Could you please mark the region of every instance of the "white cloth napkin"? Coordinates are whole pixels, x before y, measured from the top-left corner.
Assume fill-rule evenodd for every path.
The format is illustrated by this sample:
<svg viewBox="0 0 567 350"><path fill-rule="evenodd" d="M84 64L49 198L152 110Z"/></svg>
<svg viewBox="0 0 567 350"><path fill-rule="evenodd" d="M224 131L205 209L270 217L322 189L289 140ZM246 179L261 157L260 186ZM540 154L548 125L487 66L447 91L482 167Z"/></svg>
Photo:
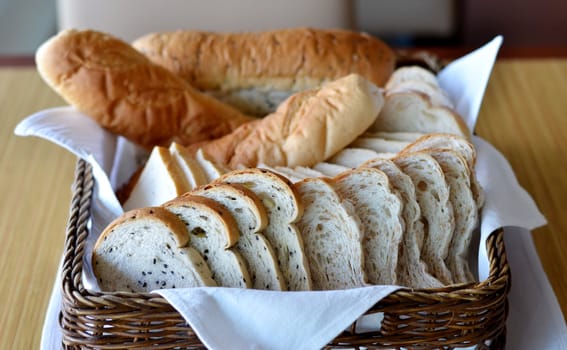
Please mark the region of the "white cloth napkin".
<svg viewBox="0 0 567 350"><path fill-rule="evenodd" d="M368 308L399 287L393 286L375 286L344 291L312 292L277 292L221 288L202 288L163 290L157 291L179 311L206 345L213 349L318 349L327 343L363 314ZM112 190L124 181L136 168L138 156L143 153L121 138L114 138L85 116L69 107L41 111L29 117L17 126L15 134L39 136L58 144L92 163L97 182L93 199L91 230L84 256L89 258L92 244L107 223L122 212ZM482 138L473 137L478 153L477 169L479 181L486 191L486 201L482 216L481 236L478 259L479 275L483 280L488 274L488 262L484 245L486 237L497 227L520 227L526 232L545 224L545 220L528 194L520 187L510 166L502 155ZM457 109L470 127L474 128L482 99L502 38L497 37L487 45L452 63L439 74L440 84L456 103ZM546 331L540 333L548 335L552 328L557 339L565 339L565 326L561 312L553 308L557 303L533 248L528 258L519 263L532 266L530 279L537 282L529 285L533 297L546 297L545 308L526 307L520 303L512 304L511 315L517 316L509 330L509 338L529 333L514 333L515 328L524 332L525 321L547 318L547 322L537 322L529 334L534 337L534 344L544 344L546 340L534 332L538 325L547 325ZM58 289L53 293L41 344L47 349L61 339L59 333L52 337L48 327L56 328L56 305L62 298ZM87 259L85 259L84 285L96 290L96 283ZM530 244L508 235L507 239L526 249ZM511 300L515 301L519 292L512 286ZM379 328L379 319L371 326ZM513 349L528 349L526 346ZM521 259L510 259L515 263ZM549 312L554 314L550 321Z"/></svg>

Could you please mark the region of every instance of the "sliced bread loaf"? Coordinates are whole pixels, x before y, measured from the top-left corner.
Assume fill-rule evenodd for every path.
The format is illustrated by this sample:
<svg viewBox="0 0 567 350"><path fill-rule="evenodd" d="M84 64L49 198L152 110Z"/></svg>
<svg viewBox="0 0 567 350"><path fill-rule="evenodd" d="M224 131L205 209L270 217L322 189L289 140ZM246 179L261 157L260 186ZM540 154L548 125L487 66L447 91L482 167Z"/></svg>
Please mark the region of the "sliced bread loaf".
<svg viewBox="0 0 567 350"><path fill-rule="evenodd" d="M324 178L311 178L299 182L295 185L298 191L305 210L298 224L305 246L305 250L311 271L313 282L313 290L324 290L347 289L366 285L364 254L362 246L363 231L354 209L350 203L341 199L333 187L330 179Z"/></svg>
<svg viewBox="0 0 567 350"><path fill-rule="evenodd" d="M437 84L433 84L423 81L415 80L401 82L392 87L385 92L386 96L393 93L402 92L418 92L426 95L430 99L432 106L442 106L450 108L454 107L452 103L449 98L443 90L441 90Z"/></svg>
<svg viewBox="0 0 567 350"><path fill-rule="evenodd" d="M192 190L192 194L210 198L224 206L235 219L240 235L235 249L245 258L252 281L252 287L256 289L279 290L286 290L285 280L278 266L275 253L270 243L262 233L268 222L266 211L261 201L252 191L241 185L236 184L214 183Z"/></svg>
<svg viewBox="0 0 567 350"><path fill-rule="evenodd" d="M356 214L360 220L363 234L364 269L369 283L374 284L394 285L398 283L396 270L398 265L398 256L404 228L404 222L402 216L403 203L398 193L393 190L386 174L374 168L361 167L343 173L332 179L336 190L340 197L350 202L354 208Z"/></svg>
<svg viewBox="0 0 567 350"><path fill-rule="evenodd" d="M428 154L421 152L405 153L393 158L394 163L411 178L416 189L416 197L419 204L424 225L424 243L422 251L423 260L428 266L431 273L438 279L445 284L453 283L452 275L445 262L447 257L455 226L453 209L450 200L450 190L440 165Z"/></svg>
<svg viewBox="0 0 567 350"><path fill-rule="evenodd" d="M108 225L96 242L92 254L92 267L101 290L111 292L118 291L141 292L149 292L156 289L171 288L181 288L203 286L215 286L210 269L200 254L194 249L188 245L190 238L185 225L174 215L160 207L147 207L126 212Z"/></svg>
<svg viewBox="0 0 567 350"><path fill-rule="evenodd" d="M186 226L191 238L190 243L204 258L211 270L213 279L221 286L228 287L250 288L252 285L245 261L239 253L234 250L239 237L237 225L229 211L215 201L208 198L193 195L189 193L168 202L162 206L181 219Z"/></svg>
<svg viewBox="0 0 567 350"><path fill-rule="evenodd" d="M468 167L464 159L456 152L449 150L430 149L422 151L429 154L438 162L442 169L450 189L450 200L454 209L455 227L449 250L449 254L446 259L446 263L453 276L453 280L458 283L465 283L474 281L475 279L471 271L468 260L470 244L472 239L473 233L477 226L479 221L478 210L472 194Z"/></svg>
<svg viewBox="0 0 567 350"><path fill-rule="evenodd" d="M127 199L123 204L124 211L128 211L133 209L159 205L180 195L192 189L183 172L167 148L156 146L152 150Z"/></svg>
<svg viewBox="0 0 567 350"><path fill-rule="evenodd" d="M364 163L363 166L373 167L382 171L388 176L392 185L398 192L403 202L403 209L402 214L405 225L401 248L399 252L398 265L396 271L398 279L397 284L413 288L435 288L443 286L441 282L429 273L427 266L422 259L421 252L424 242L424 227L421 216L421 210L417 201L415 187L410 177L401 171L391 160L383 159L376 159Z"/></svg>
<svg viewBox="0 0 567 350"><path fill-rule="evenodd" d="M216 182L244 185L260 198L268 216L268 223L263 233L275 250L279 266L287 284L289 290L311 290L311 279L310 272L304 252L303 242L295 223L302 216L303 208L296 191L291 182L282 176L265 169L250 169L236 170L228 173L219 178Z"/></svg>

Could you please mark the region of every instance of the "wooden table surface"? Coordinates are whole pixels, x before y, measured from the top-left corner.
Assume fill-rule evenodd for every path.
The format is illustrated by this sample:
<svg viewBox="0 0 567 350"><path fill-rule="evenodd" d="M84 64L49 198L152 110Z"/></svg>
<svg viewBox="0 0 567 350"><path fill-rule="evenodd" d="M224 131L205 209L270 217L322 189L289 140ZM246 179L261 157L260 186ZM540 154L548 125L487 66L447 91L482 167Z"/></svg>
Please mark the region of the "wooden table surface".
<svg viewBox="0 0 567 350"><path fill-rule="evenodd" d="M64 150L41 139L16 137L13 133L16 124L31 113L50 107L64 105L63 101L43 83L32 67L2 67L0 71L0 191L2 198L0 205L0 330L0 349L35 349L39 347L44 319L63 246L66 220L68 214L75 158ZM490 142L507 157L516 173L519 181L533 197L550 224L533 232L533 238L544 268L559 300L564 315L567 315L567 224L564 201L567 196L567 136L567 59L505 59L497 62L487 89L478 124L477 133Z"/></svg>

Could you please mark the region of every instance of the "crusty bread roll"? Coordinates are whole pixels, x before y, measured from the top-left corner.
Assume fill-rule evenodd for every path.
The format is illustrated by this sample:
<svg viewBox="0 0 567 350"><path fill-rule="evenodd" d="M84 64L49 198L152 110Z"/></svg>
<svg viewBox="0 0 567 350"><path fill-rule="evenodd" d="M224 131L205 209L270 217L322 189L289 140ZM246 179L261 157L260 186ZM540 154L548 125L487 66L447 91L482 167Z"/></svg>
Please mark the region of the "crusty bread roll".
<svg viewBox="0 0 567 350"><path fill-rule="evenodd" d="M330 157L351 142L373 124L383 104L382 91L369 81L356 73L325 84L322 88L296 93L288 99L273 113L260 120L245 124L220 139L192 146L193 149L200 148L218 162L236 170L237 166L254 167L261 163L271 166L311 166Z"/></svg>
<svg viewBox="0 0 567 350"><path fill-rule="evenodd" d="M148 149L156 145L168 146L173 140L185 145L204 140L217 138L229 133L235 128L251 119L229 106L192 88L189 84L166 69L150 62L147 58L127 43L104 33L90 30L64 30L46 42L36 51L36 60L38 71L45 81L70 104L96 121L103 127L116 134L121 135Z"/></svg>
<svg viewBox="0 0 567 350"><path fill-rule="evenodd" d="M395 64L395 56L391 48L379 39L367 34L353 31L300 28L291 28L262 32L220 33L184 30L180 31L148 34L134 41L133 46L145 54L152 61L176 73L199 90L206 91L248 112L263 116L271 112L292 93L318 87L323 83L337 79L352 73L360 74L378 86L383 86L394 70Z"/></svg>

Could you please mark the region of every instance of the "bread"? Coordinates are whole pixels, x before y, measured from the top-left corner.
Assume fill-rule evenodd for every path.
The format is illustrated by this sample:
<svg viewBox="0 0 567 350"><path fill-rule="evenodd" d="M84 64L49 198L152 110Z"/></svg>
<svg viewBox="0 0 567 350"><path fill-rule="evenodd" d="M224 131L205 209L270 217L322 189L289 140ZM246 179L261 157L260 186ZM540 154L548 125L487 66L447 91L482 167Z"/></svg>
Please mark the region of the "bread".
<svg viewBox="0 0 567 350"><path fill-rule="evenodd" d="M406 82L413 82L417 81L420 82L424 82L433 86L438 86L438 81L436 76L430 71L422 67L414 65L408 66L403 66L396 69L392 74L385 85L385 90L391 90L400 85Z"/></svg>
<svg viewBox="0 0 567 350"><path fill-rule="evenodd" d="M379 153L375 151L365 148L353 148L349 147L345 148L326 161L334 164L341 166L349 168L357 167L366 161L376 158L390 158L396 155L395 153Z"/></svg>
<svg viewBox="0 0 567 350"><path fill-rule="evenodd" d="M206 184L209 182L203 169L199 163L189 152L185 147L175 142L170 145L169 150L171 154L175 159L177 163L182 170L186 179L189 184L191 189L193 189Z"/></svg>
<svg viewBox="0 0 567 350"><path fill-rule="evenodd" d="M252 288L272 290L287 290L284 278L278 266L275 253L270 243L262 233L266 226L268 218L264 207L261 201L254 193L243 186L236 184L229 184L217 183L204 186L192 191L191 194L210 198L225 207L235 219L240 236L235 246L235 250L239 252L247 262L248 271L251 277Z"/></svg>
<svg viewBox="0 0 567 350"><path fill-rule="evenodd" d="M195 153L195 158L197 162L201 167L205 174L206 182L209 183L218 178L224 174L230 171L225 165L216 161L208 154L201 149L200 149Z"/></svg>
<svg viewBox="0 0 567 350"><path fill-rule="evenodd" d="M318 89L296 93L279 106L277 111L261 120L243 125L231 133L219 139L194 146L201 148L219 163L228 165L232 170L239 166L255 167L260 163L272 166L311 166L332 156L359 136L373 123L382 107L383 100L382 93L375 85L358 75L353 74L325 84Z"/></svg>
<svg viewBox="0 0 567 350"><path fill-rule="evenodd" d="M352 142L348 147L357 148L363 148L371 150L380 153L397 153L409 144L409 142L384 139L379 137L375 137L370 135L363 134Z"/></svg>
<svg viewBox="0 0 567 350"><path fill-rule="evenodd" d="M199 89L210 93L249 112L263 116L274 111L275 107L291 94L304 90L316 88L325 83L353 73L360 74L377 86L383 86L394 70L395 56L392 50L384 42L368 34L342 30L331 30L304 28L292 28L258 32L219 33L196 31L179 31L148 34L134 41L132 45L145 54L150 60L174 72Z"/></svg>
<svg viewBox="0 0 567 350"><path fill-rule="evenodd" d="M404 229L404 222L402 216L402 210L403 204L400 197L392 188L386 174L377 169L361 167L356 169L347 171L333 178L334 187L340 197L350 202L361 223L364 259L364 268L367 279L370 284L394 285L398 283L397 271L398 263L398 257Z"/></svg>
<svg viewBox="0 0 567 350"><path fill-rule="evenodd" d="M402 216L405 223L401 246L398 257L398 265L396 271L398 284L412 288L435 288L442 287L443 283L430 274L427 266L422 259L421 252L424 242L424 227L421 215L421 210L417 201L415 187L410 177L401 171L391 160L383 159L375 159L364 163L362 167L372 167L383 171L388 177L393 187L398 193L402 199L403 203L403 207Z"/></svg>
<svg viewBox="0 0 567 350"><path fill-rule="evenodd" d="M128 43L104 33L91 30L64 30L42 44L37 51L35 57L38 71L47 84L69 103L111 132L125 137L131 141L149 150L156 145L168 147L173 140L185 145L203 140L214 139L229 133L238 126L252 119L233 108L193 88L189 84L166 69L151 62Z"/></svg>
<svg viewBox="0 0 567 350"><path fill-rule="evenodd" d="M454 109L443 106L437 106L433 104L431 98L421 92L413 91L405 91L386 94L383 107L378 117L375 122L368 130L372 132L380 131L385 132L409 132L432 133L448 133L455 134L470 139L470 131L459 114Z"/></svg>
<svg viewBox="0 0 567 350"><path fill-rule="evenodd" d="M194 249L188 245L190 238L185 225L174 215L160 207L147 207L126 212L108 225L99 237L94 246L92 256L92 267L101 290L109 292L119 291L142 292L149 292L156 289L171 288L182 288L202 286L215 286L216 284L206 263L201 255Z"/></svg>
<svg viewBox="0 0 567 350"><path fill-rule="evenodd" d="M249 288L253 285L244 259L234 248L239 238L239 234L236 222L229 211L215 201L208 198L192 195L190 193L165 203L163 207L178 217L186 226L191 238L190 243L203 257L211 269L213 278L219 286L228 287Z"/></svg>
<svg viewBox="0 0 567 350"><path fill-rule="evenodd" d="M466 283L475 281L475 278L471 272L468 260L470 245L474 231L477 227L479 222L478 208L472 194L469 172L466 162L458 153L450 150L431 149L422 151L429 154L438 162L442 169L450 189L450 201L452 204L454 212L455 226L449 249L449 253L446 259L446 263L449 269L452 273L454 282L459 283Z"/></svg>
<svg viewBox="0 0 567 350"><path fill-rule="evenodd" d="M295 184L305 210L297 224L303 237L306 255L310 267L314 290L329 290L355 288L367 285L367 281L364 269L365 263L362 245L363 233L360 223L351 204L339 197L328 178L309 178Z"/></svg>
<svg viewBox="0 0 567 350"><path fill-rule="evenodd" d="M289 290L308 290L312 289L310 270L305 256L302 238L295 224L302 217L303 207L295 189L289 180L266 169L245 169L232 171L220 177L215 183L241 184L248 188L260 198L266 210L268 217L268 224L263 233L275 250L279 266L287 284Z"/></svg>
<svg viewBox="0 0 567 350"><path fill-rule="evenodd" d="M191 187L179 165L168 149L160 146L154 147L135 182L127 198L123 204L123 210L128 211L137 208L160 205L190 190Z"/></svg>
<svg viewBox="0 0 567 350"><path fill-rule="evenodd" d="M320 172L326 176L332 177L339 174L344 171L345 171L351 168L337 164L325 162L321 162L314 165L313 169Z"/></svg>
<svg viewBox="0 0 567 350"><path fill-rule="evenodd" d="M450 190L440 165L428 154L421 152L400 154L392 159L397 166L412 179L416 190L416 197L419 204L424 224L425 239L422 250L422 258L429 268L431 274L446 285L453 284L452 275L445 262L449 254L449 249L455 226L453 209L450 199Z"/></svg>
<svg viewBox="0 0 567 350"><path fill-rule="evenodd" d="M460 154L468 164L470 180L471 180L471 189L476 202L479 209L484 205L484 192L476 177L475 167L476 165L476 150L473 144L466 139L457 135L438 133L433 133L431 134L425 135L417 139L404 148L400 153L414 152L427 149L445 149L452 150Z"/></svg>
<svg viewBox="0 0 567 350"><path fill-rule="evenodd" d="M434 106L443 106L452 109L455 107L445 92L439 87L423 81L406 81L396 85L390 89L385 90L386 96L396 93L401 92L417 92L426 95L429 99L433 107Z"/></svg>
<svg viewBox="0 0 567 350"><path fill-rule="evenodd" d="M427 134L424 133L416 132L396 132L378 131L373 132L365 132L364 136L381 138L386 140L397 141L408 142L412 142L421 137Z"/></svg>

